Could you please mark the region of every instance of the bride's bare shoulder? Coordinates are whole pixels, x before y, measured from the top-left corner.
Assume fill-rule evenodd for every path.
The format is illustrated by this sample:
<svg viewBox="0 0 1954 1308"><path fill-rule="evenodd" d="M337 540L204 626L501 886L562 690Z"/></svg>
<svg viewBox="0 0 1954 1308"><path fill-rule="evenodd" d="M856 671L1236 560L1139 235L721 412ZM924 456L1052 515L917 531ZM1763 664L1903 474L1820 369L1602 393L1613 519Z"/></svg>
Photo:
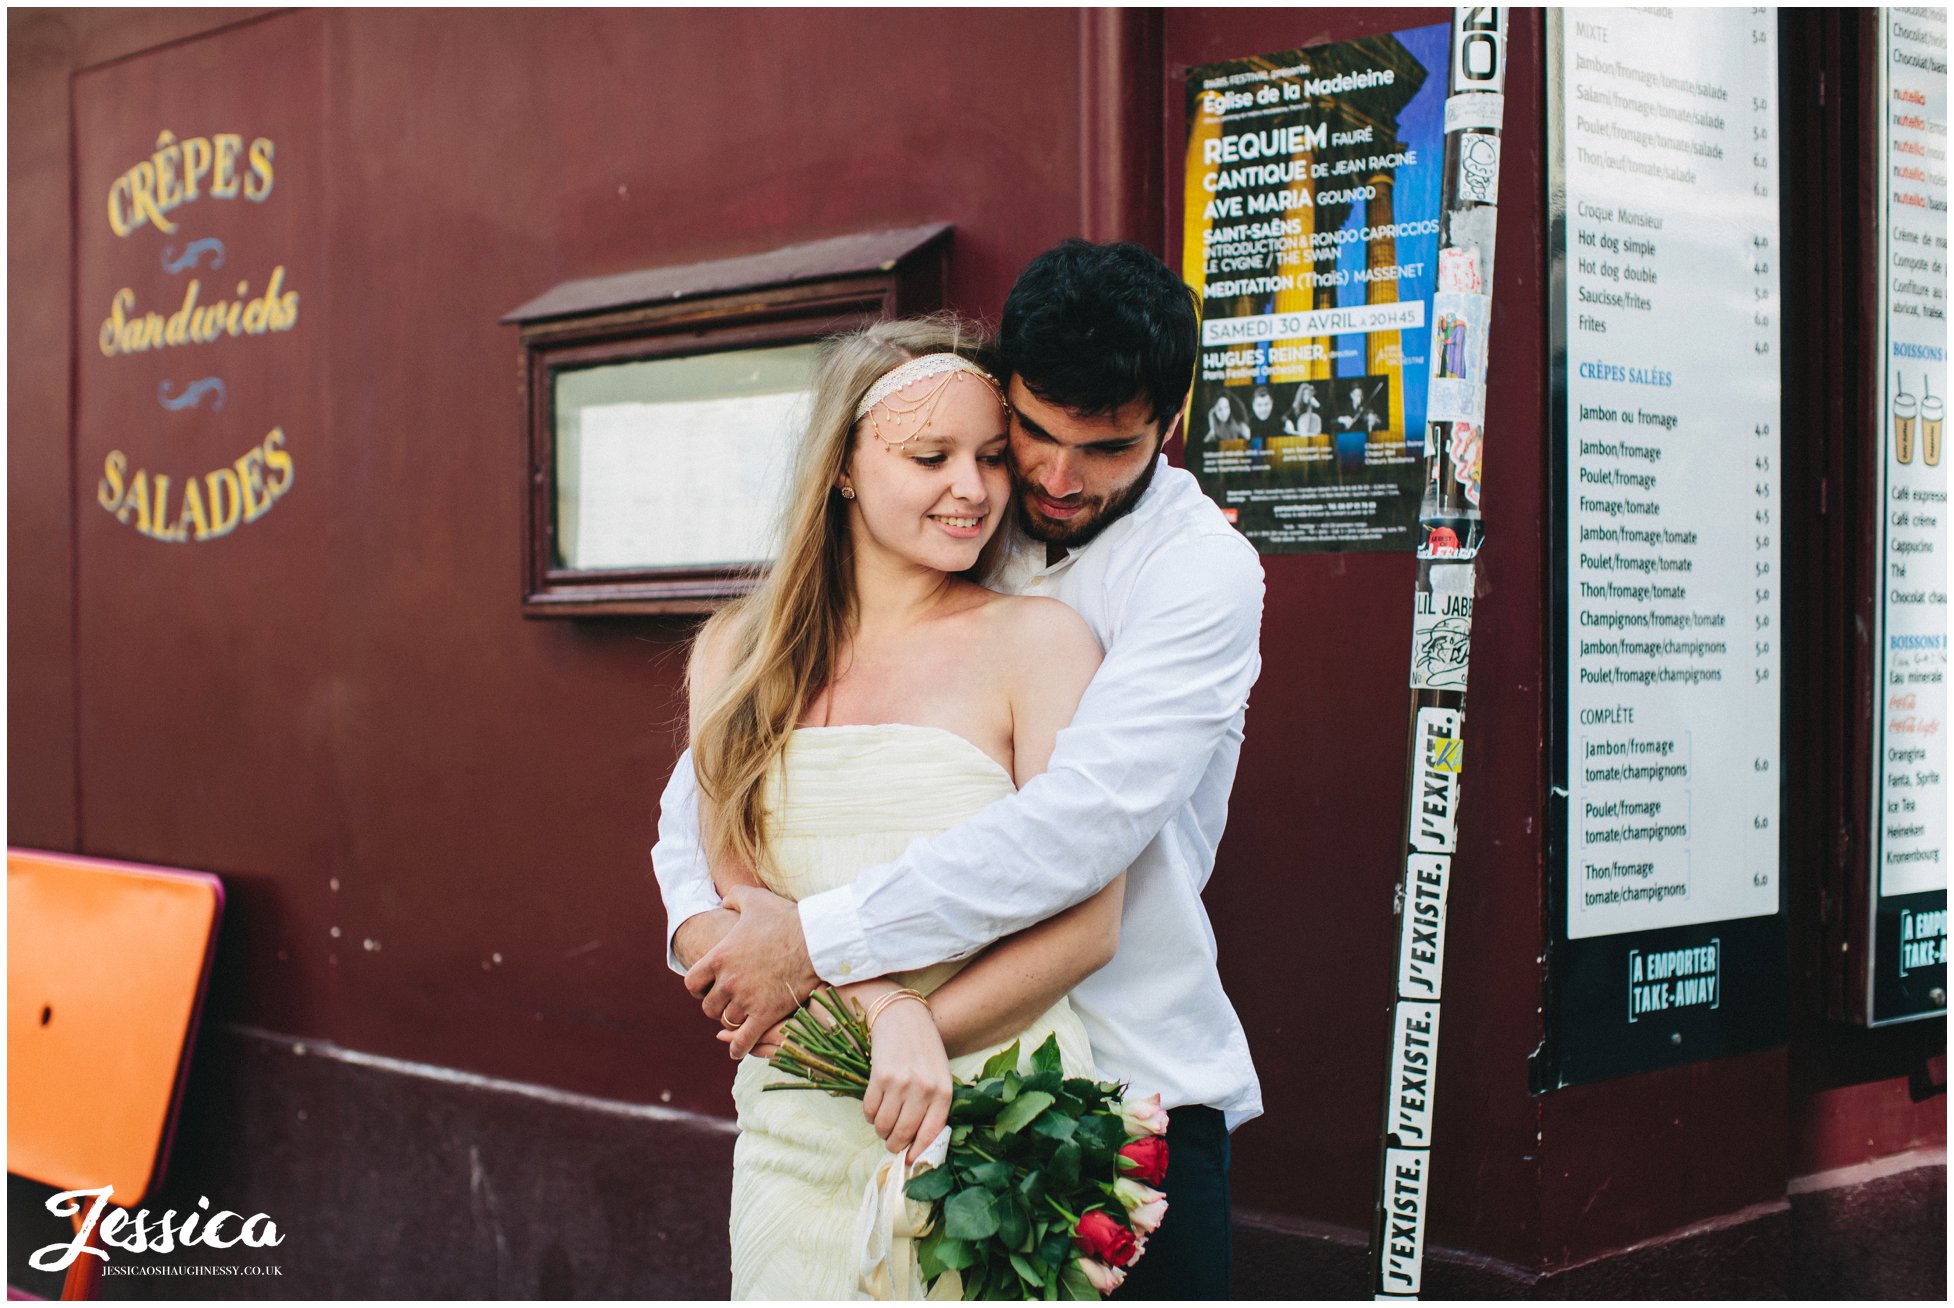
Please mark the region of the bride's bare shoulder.
<svg viewBox="0 0 1954 1308"><path fill-rule="evenodd" d="M1086 621L1065 603L1048 597L996 595L991 605L991 612L1002 651L1013 657L1036 656L1036 666L1049 670L1056 666L1082 668L1088 677L1102 657L1102 649Z"/></svg>

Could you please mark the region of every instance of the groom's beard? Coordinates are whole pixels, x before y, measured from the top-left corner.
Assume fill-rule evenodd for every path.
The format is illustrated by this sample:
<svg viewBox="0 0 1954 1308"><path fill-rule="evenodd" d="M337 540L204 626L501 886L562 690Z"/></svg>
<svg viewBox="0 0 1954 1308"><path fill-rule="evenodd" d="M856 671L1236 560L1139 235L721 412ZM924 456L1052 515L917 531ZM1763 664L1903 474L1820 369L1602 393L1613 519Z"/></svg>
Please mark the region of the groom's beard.
<svg viewBox="0 0 1954 1308"><path fill-rule="evenodd" d="M1112 496L1099 499L1087 499L1082 512L1063 521L1046 518L1035 509L1028 484L1020 479L1014 460L1006 460L1012 471L1017 521L1022 530L1034 540L1071 550L1084 546L1134 507L1149 486L1159 461L1157 449L1137 478Z"/></svg>

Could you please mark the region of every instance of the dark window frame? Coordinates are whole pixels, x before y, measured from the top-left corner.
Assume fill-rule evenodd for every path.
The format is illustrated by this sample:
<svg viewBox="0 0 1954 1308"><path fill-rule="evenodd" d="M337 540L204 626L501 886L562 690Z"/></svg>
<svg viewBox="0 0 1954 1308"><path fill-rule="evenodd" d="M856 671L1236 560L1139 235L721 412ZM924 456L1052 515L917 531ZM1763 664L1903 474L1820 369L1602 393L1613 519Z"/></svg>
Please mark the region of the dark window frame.
<svg viewBox="0 0 1954 1308"><path fill-rule="evenodd" d="M555 379L560 372L596 366L806 343L879 320L940 309L946 298L948 224L838 238L754 256L565 283L503 317L519 328L527 468L522 611L527 618L705 614L753 588L762 570L748 567L708 566L572 569L557 564Z"/></svg>

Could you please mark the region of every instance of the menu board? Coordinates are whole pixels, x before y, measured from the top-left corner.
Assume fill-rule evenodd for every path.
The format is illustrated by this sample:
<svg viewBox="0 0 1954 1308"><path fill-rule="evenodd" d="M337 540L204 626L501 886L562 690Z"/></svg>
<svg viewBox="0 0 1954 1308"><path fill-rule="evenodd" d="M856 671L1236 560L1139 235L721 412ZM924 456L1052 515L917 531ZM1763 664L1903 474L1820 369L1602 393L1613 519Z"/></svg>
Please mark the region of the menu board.
<svg viewBox="0 0 1954 1308"><path fill-rule="evenodd" d="M1614 1042L1591 1076L1711 1055L1759 1034L1731 1010L1724 986L1759 978L1751 941L1781 961L1780 889L1779 194L1777 22L1770 10L1569 10L1557 20L1555 320L1565 374L1557 378L1560 724L1561 955L1580 964L1562 977L1562 1004L1583 1012L1587 1037ZM1733 934L1729 924L1760 919L1766 928Z"/></svg>
<svg viewBox="0 0 1954 1308"><path fill-rule="evenodd" d="M1900 8L1877 11L1881 72L1875 117L1879 124L1879 340L1878 589L1872 636L1876 668L1870 839L1873 923L1868 1021L1875 1024L1944 1013L1946 968L1945 928L1947 829L1947 473L1941 450L1946 401L1947 121L1947 17L1944 9Z"/></svg>

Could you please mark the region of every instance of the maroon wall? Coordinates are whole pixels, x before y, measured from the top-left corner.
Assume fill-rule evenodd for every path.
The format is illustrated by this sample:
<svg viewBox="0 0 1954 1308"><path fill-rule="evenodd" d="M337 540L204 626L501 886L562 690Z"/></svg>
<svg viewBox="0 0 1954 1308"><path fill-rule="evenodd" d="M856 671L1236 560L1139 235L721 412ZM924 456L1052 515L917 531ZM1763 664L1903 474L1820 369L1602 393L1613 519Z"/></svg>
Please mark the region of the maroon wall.
<svg viewBox="0 0 1954 1308"><path fill-rule="evenodd" d="M683 626L634 621L526 622L518 615L523 453L514 336L498 316L563 279L747 252L858 229L955 220L954 301L993 314L1021 262L1078 226L1077 16L1049 11L1004 26L966 14L694 13L288 14L84 73L76 80L79 232L94 258L80 266L78 483L68 495L64 466L39 480L78 516L81 846L94 853L213 869L234 889L213 1015L390 1055L627 1098L656 1096L722 1112L728 1069L659 958L660 919L645 860L656 790L675 750ZM191 359L100 358L93 335L117 286L134 285L144 306L182 292L157 263L162 245L204 234L227 240L227 275L262 279L280 262L301 299L291 333L206 347ZM181 478L225 462L280 423L296 466L295 489L260 520L221 540L168 545L139 535L92 502L107 449ZM186 204L179 234L108 232L101 197L163 129L264 134L277 144L277 186L262 205ZM229 383L226 411L162 413L150 392L208 370ZM1000 109L998 72L1009 66L1019 78ZM761 68L755 49L795 51Z"/></svg>
<svg viewBox="0 0 1954 1308"><path fill-rule="evenodd" d="M1074 11L299 12L266 17L20 10L10 16L10 839L220 872L232 892L209 1014L216 1023L613 1100L725 1115L730 1066L661 959L662 918L647 862L657 790L680 743L678 678L689 624L675 620L525 621L520 617L524 454L515 336L499 315L562 280L752 252L864 229L952 221L951 303L994 316L1019 265L1061 236L1132 236L1177 252L1184 71L1195 64L1446 21L1448 10ZM1538 11L1514 11L1490 405L1489 543L1483 561L1436 1140L1432 1243L1532 1275L1757 1206L1783 1205L1788 1177L1945 1143L1940 1100L1914 1101L1888 1040L1858 1074L1836 1053L1793 1092L1781 1050L1534 1097L1527 1087L1541 998L1546 426L1543 26ZM1270 1112L1236 1138L1237 1205L1271 1232L1360 1243L1371 1215L1401 819L1411 558L1360 554L1270 557L1264 658L1227 837L1209 896L1227 982L1248 1026ZM95 352L95 329L120 286L155 304L183 287L158 261L163 244L216 232L254 285L276 261L301 295L299 325L284 336L120 360ZM297 480L265 517L220 540L170 545L141 536L95 503L108 449L182 476L225 464L276 424L286 432ZM106 232L104 191L165 130L275 136L279 188L259 207L190 206L178 237ZM289 1136L289 1100L252 1082L268 1149L338 1177L330 1146ZM224 412L160 410L154 387L209 371L230 385ZM277 1078L288 1061L252 1054L238 1076ZM319 1201L360 1219L336 1178ZM572 1285L549 1278L494 1283L507 1292ZM349 1266L322 1294L367 1286Z"/></svg>

